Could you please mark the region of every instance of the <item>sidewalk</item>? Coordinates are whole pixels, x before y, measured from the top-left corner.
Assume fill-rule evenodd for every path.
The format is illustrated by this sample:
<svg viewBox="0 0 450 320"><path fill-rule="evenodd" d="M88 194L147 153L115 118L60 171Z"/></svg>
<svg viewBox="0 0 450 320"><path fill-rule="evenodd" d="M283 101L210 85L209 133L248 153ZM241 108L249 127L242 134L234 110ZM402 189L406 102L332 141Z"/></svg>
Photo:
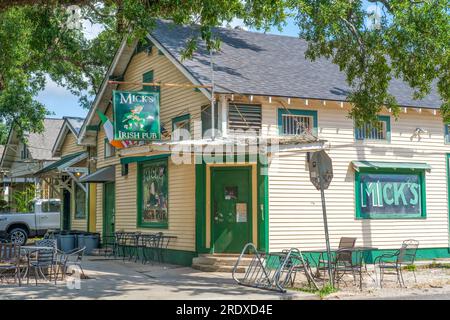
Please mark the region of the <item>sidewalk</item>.
<svg viewBox="0 0 450 320"><path fill-rule="evenodd" d="M86 275L91 279L82 279L80 283L80 289L69 289L66 282L59 282L57 285L41 281L36 288L34 281L30 279L30 284L19 287L14 284L0 284L0 299L140 299L159 300L163 299L188 300L196 299L215 300L240 299L268 300L279 299L317 299L317 295L301 292L289 292L285 294L240 286L236 284L229 273L205 273L190 268L171 265L153 265L105 259L101 257L89 257L83 264Z"/></svg>

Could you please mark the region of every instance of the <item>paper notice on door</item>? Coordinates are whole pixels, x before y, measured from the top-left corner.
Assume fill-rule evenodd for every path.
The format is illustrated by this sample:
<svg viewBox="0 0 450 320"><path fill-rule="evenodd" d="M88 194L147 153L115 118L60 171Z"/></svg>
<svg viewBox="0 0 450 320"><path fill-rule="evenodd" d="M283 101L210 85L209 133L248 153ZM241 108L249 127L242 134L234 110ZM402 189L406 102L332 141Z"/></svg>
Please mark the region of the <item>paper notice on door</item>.
<svg viewBox="0 0 450 320"><path fill-rule="evenodd" d="M239 223L243 223L247 222L247 203L236 203L236 222Z"/></svg>

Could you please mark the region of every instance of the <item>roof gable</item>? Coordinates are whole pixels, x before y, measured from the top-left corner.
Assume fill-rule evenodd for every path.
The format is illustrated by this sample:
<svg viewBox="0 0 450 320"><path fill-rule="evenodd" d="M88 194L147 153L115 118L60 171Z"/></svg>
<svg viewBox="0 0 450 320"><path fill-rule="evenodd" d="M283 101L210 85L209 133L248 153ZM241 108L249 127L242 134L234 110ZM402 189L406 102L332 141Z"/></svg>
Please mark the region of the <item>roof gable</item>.
<svg viewBox="0 0 450 320"><path fill-rule="evenodd" d="M46 118L44 121L44 131L41 133L31 133L25 134L27 148L30 154L30 160L56 160L52 153L53 146L63 123L63 119ZM8 136L8 140L0 162L0 167L5 168L10 168L12 163L16 161L17 147L21 144L14 128L11 128Z"/></svg>
<svg viewBox="0 0 450 320"><path fill-rule="evenodd" d="M52 156L57 158L57 153L60 152L61 148L63 145L66 138L67 134L73 134L77 139L85 118L75 117L63 117L64 121L61 127L54 144L52 148Z"/></svg>

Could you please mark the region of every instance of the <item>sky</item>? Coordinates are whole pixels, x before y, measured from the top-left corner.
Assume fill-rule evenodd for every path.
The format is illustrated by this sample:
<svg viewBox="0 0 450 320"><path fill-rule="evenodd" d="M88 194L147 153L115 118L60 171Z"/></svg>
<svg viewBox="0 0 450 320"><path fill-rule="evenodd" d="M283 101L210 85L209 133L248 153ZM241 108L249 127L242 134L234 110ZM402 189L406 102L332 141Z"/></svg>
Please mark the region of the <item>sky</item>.
<svg viewBox="0 0 450 320"><path fill-rule="evenodd" d="M50 117L62 118L64 116L68 116L85 117L88 110L81 107L78 102L78 98L70 93L69 91L48 79L46 88L37 96L37 100L45 105L49 112L51 112ZM269 31L268 33L275 34L280 34L290 36L298 36L299 31L293 18L289 18L286 25L281 32L275 28ZM101 28L99 25L93 25L89 22L83 24L83 28L87 38L93 38L100 32ZM242 25L242 21L236 19L229 25L232 27ZM367 3L364 4L368 10L374 9Z"/></svg>

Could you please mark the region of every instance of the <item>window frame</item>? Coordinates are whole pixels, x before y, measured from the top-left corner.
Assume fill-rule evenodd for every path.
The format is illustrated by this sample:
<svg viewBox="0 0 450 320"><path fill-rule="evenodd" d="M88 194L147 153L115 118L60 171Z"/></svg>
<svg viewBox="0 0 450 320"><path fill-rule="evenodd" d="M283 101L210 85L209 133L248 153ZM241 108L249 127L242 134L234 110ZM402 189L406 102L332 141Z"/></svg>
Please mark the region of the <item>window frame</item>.
<svg viewBox="0 0 450 320"><path fill-rule="evenodd" d="M85 191L79 186L76 184L75 183L74 206L74 220L85 220L87 217L87 195ZM77 192L82 192L85 194L84 199L84 207L83 211L84 213L83 217L81 217L77 216L77 207L78 209L77 200Z"/></svg>
<svg viewBox="0 0 450 320"><path fill-rule="evenodd" d="M392 220L399 219L397 220L425 219L427 218L426 197L426 174L424 169L411 169L389 168L378 169L370 168L360 168L360 171L355 171L354 184L355 208L355 218L358 220ZM421 210L420 214L410 215L412 214L400 214L396 213L390 214L386 213L382 214L376 213L368 215L361 212L360 207L361 202L360 181L360 175L368 173L389 174L413 174L418 175L421 194L420 193Z"/></svg>
<svg viewBox="0 0 450 320"><path fill-rule="evenodd" d="M289 115L291 114L297 116L312 117L313 119L313 124L312 133L314 136L318 136L318 111L316 110L294 109L292 109L278 108L278 121L279 135L284 136L296 136L294 135L288 134L284 134L283 125L283 115Z"/></svg>
<svg viewBox="0 0 450 320"><path fill-rule="evenodd" d="M188 120L188 126L187 131L188 129L189 133L191 132L190 127L190 113L186 114L172 118L172 135L172 140L177 141L182 141L180 140L174 140L173 138L174 138L173 134L175 129L175 125L180 122Z"/></svg>
<svg viewBox="0 0 450 320"><path fill-rule="evenodd" d="M357 141L373 143L381 142L382 143L390 143L391 141L391 120L390 122L391 117L388 115L379 115L378 117L377 115L378 121L386 122L386 138L384 139L369 139L364 137L362 138L357 138L357 133L359 129L354 123L354 140Z"/></svg>
<svg viewBox="0 0 450 320"><path fill-rule="evenodd" d="M152 160L144 161L136 163L138 167L137 170L137 206L137 228L146 228L165 229L169 229L170 198L169 187L169 154L164 157ZM143 168L147 165L154 163L161 163L165 162L167 170L167 218L167 222L144 222L143 219Z"/></svg>
<svg viewBox="0 0 450 320"><path fill-rule="evenodd" d="M104 159L107 159L112 158L116 156L116 148L109 143L108 138L105 138L104 141ZM113 151L113 152L109 155L106 154L107 146L109 145L110 150Z"/></svg>
<svg viewBox="0 0 450 320"><path fill-rule="evenodd" d="M26 160L30 158L29 153L29 152L28 148L26 144L22 144L21 156L21 160Z"/></svg>

